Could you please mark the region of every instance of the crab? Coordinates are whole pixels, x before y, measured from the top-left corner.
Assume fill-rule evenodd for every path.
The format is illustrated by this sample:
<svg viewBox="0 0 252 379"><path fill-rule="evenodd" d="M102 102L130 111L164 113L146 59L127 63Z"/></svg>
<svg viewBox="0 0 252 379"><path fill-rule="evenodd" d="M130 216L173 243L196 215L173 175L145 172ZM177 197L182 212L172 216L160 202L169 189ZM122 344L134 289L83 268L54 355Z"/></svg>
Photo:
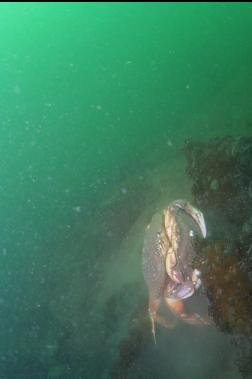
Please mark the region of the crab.
<svg viewBox="0 0 252 379"><path fill-rule="evenodd" d="M193 268L193 261L196 255L192 240L195 234L200 234L205 238L207 233L203 214L186 200L179 199L174 201L160 213L155 214L146 229L143 251L143 273L148 288L149 296L149 313L152 325L152 333L156 344L155 327L156 322L167 328L173 328L175 324L158 313L163 298L168 307L175 316L187 323L195 325L204 325L209 324L207 317L202 317L196 313L187 313L185 307L183 300L188 298L194 295L201 285L200 272L197 268Z"/></svg>

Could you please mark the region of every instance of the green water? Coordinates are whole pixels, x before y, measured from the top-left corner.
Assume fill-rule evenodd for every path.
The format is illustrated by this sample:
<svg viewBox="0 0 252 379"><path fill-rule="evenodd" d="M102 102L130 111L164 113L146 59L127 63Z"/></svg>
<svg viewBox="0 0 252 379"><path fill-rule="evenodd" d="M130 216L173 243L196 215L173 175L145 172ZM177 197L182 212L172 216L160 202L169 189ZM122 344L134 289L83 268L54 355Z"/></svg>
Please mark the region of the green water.
<svg viewBox="0 0 252 379"><path fill-rule="evenodd" d="M153 207L147 210L148 202L141 202L141 192L165 186L171 197L190 193L184 174L181 148L187 138L208 139L216 136L251 135L252 115L251 105L252 97L251 75L252 57L252 5L248 3L127 3L55 3L47 4L25 3L1 3L0 8L0 107L1 111L0 134L0 195L1 215L0 264L2 293L0 293L1 321L0 357L2 378L107 378L118 354L117 346L127 327L128 315L121 312L116 318L116 299L108 307L111 317L107 316L102 301L117 292L123 284L140 283L136 292L131 292L122 309L131 309L127 301L136 303L146 295L138 259L126 261L130 251L138 253L141 248L142 228L152 211L160 200L149 194ZM215 348L225 343L217 341L211 343L212 367L204 371L204 378L215 367L217 377L240 377L233 369L214 364ZM170 375L166 371L162 377L183 378L185 373L174 366ZM153 180L152 187L140 184L155 167L161 170L150 176ZM193 378L203 378L200 363L192 366ZM152 359L153 371L158 359L165 360L163 349ZM164 171L170 172L172 180L163 183L161 178ZM119 246L123 253L123 265L116 262ZM126 233L133 242L129 248L125 240ZM101 340L107 354L101 354ZM175 343L177 356L181 353ZM128 377L142 377L137 373ZM138 225L129 232L138 219ZM198 355L191 353L191 360Z"/></svg>

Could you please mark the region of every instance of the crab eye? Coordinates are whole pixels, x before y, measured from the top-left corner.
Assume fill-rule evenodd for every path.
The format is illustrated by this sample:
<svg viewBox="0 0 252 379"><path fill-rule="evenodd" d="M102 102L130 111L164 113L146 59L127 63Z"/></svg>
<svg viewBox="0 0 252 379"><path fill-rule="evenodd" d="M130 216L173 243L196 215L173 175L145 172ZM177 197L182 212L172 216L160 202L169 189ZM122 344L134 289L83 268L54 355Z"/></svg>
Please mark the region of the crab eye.
<svg viewBox="0 0 252 379"><path fill-rule="evenodd" d="M194 235L195 235L193 230L190 230L189 235L190 237L194 237Z"/></svg>

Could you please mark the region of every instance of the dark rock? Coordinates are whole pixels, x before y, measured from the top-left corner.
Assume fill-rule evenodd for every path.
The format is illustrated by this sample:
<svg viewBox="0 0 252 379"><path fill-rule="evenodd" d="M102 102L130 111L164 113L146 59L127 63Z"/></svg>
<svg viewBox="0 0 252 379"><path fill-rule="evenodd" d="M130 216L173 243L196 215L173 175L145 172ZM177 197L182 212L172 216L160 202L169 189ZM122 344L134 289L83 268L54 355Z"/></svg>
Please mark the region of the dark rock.
<svg viewBox="0 0 252 379"><path fill-rule="evenodd" d="M210 312L219 329L231 335L237 348L237 364L243 377L248 377L252 371L251 355L252 345L252 236L252 137L242 138L225 137L206 142L187 142L185 146L185 152L187 159L187 172L192 181L192 192L195 204L203 211L207 222L208 238L204 243L198 246L202 264L202 278L210 303Z"/></svg>

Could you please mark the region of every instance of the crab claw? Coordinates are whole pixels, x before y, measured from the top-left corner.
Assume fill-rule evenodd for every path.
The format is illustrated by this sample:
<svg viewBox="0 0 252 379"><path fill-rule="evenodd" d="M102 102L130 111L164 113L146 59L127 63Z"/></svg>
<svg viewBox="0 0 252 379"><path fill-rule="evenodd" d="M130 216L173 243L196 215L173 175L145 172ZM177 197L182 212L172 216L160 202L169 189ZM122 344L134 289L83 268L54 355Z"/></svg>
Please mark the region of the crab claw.
<svg viewBox="0 0 252 379"><path fill-rule="evenodd" d="M201 231L203 237L206 238L207 230L206 231L206 226L204 218L203 213L191 205L188 201L184 200L177 200L172 204L182 209L192 217L198 225Z"/></svg>

